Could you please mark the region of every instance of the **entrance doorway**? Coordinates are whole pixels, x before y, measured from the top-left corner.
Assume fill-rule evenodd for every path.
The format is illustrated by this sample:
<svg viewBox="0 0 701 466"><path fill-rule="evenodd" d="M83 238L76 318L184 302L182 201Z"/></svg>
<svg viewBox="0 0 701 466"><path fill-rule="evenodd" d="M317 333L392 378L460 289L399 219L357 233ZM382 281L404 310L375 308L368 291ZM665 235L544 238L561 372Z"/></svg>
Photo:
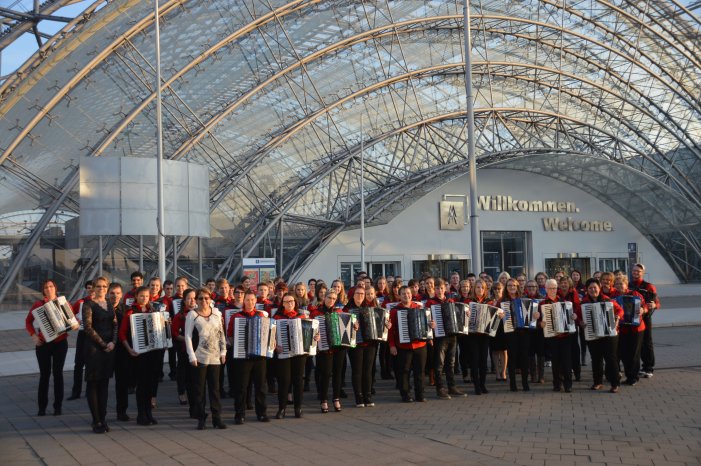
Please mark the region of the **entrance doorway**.
<svg viewBox="0 0 701 466"><path fill-rule="evenodd" d="M572 270L576 269L582 274L582 283L591 277L590 258L576 258L546 258L545 261L546 272L549 277L553 277L557 272L561 271L567 276L571 275Z"/></svg>
<svg viewBox="0 0 701 466"><path fill-rule="evenodd" d="M460 274L461 279L466 277L469 270L470 261L466 259L436 259L429 257L428 260L413 261L412 266L412 272L413 278L419 279L425 276L440 277L449 279L451 274L456 271Z"/></svg>

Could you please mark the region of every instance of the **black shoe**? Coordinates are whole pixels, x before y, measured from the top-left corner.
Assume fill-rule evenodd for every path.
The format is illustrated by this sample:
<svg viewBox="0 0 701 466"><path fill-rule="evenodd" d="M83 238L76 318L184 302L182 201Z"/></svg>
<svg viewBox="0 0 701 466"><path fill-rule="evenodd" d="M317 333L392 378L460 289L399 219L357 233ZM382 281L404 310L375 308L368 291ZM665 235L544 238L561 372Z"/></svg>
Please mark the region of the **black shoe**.
<svg viewBox="0 0 701 466"><path fill-rule="evenodd" d="M259 422L270 422L270 420L267 415L258 415L257 418Z"/></svg>
<svg viewBox="0 0 701 466"><path fill-rule="evenodd" d="M564 393L571 393L572 391L571 387L566 387L564 391L566 392Z"/></svg>
<svg viewBox="0 0 701 466"><path fill-rule="evenodd" d="M117 415L117 420L125 422L130 421L131 418L125 413L120 413L118 414Z"/></svg>
<svg viewBox="0 0 701 466"><path fill-rule="evenodd" d="M302 408L300 407L296 407L295 406L294 411L295 418L302 418L303 414L302 412Z"/></svg>
<svg viewBox="0 0 701 466"><path fill-rule="evenodd" d="M277 418L275 419L284 419L286 415L286 409L284 408L280 408L277 412L275 417ZM260 421L260 418L259 419Z"/></svg>
<svg viewBox="0 0 701 466"><path fill-rule="evenodd" d="M37 415L38 416L45 416L46 414L46 410L44 409L39 409Z"/></svg>
<svg viewBox="0 0 701 466"><path fill-rule="evenodd" d="M485 385L481 385L480 388L481 392L484 394L488 394L489 392L486 387Z"/></svg>
<svg viewBox="0 0 701 466"><path fill-rule="evenodd" d="M476 395L480 395L482 394L481 389L479 386L475 386L474 389L475 396Z"/></svg>
<svg viewBox="0 0 701 466"><path fill-rule="evenodd" d="M428 399L422 396L420 397L416 397L416 402L419 402L424 403L428 402Z"/></svg>
<svg viewBox="0 0 701 466"><path fill-rule="evenodd" d="M553 389L554 392L559 392L561 391L561 387L559 386L554 386Z"/></svg>
<svg viewBox="0 0 701 466"><path fill-rule="evenodd" d="M94 424L92 427L93 432L97 434L102 434L106 432L104 425L101 423L96 423L98 424Z"/></svg>
<svg viewBox="0 0 701 466"><path fill-rule="evenodd" d="M137 422L136 420L137 425L143 426L147 426L151 425L151 423L149 419L145 417L137 417Z"/></svg>
<svg viewBox="0 0 701 466"><path fill-rule="evenodd" d="M248 410L253 410L254 408L253 404L251 403L247 403L246 408Z"/></svg>
<svg viewBox="0 0 701 466"><path fill-rule="evenodd" d="M442 388L442 389L437 390L437 397L442 400L451 400L451 397L446 389Z"/></svg>
<svg viewBox="0 0 701 466"><path fill-rule="evenodd" d="M158 424L157 420L150 415L147 417L148 421L151 425L156 425Z"/></svg>
<svg viewBox="0 0 701 466"><path fill-rule="evenodd" d="M237 425L241 425L245 423L245 418L243 417L236 416L234 419L234 423Z"/></svg>
<svg viewBox="0 0 701 466"><path fill-rule="evenodd" d="M517 386L515 382L511 382L513 383L510 383L510 391L512 392L516 392L518 391Z"/></svg>
<svg viewBox="0 0 701 466"><path fill-rule="evenodd" d="M524 382L522 385L523 389L523 391L530 391L530 387L528 382Z"/></svg>
<svg viewBox="0 0 701 466"><path fill-rule="evenodd" d="M206 422L205 418L200 418L199 420L198 418L197 429L198 430L204 430L205 428L205 422Z"/></svg>
<svg viewBox="0 0 701 466"><path fill-rule="evenodd" d="M216 421L213 421L213 427L217 429L226 429L227 427L227 425L220 420Z"/></svg>
<svg viewBox="0 0 701 466"><path fill-rule="evenodd" d="M80 395L78 394L72 394L71 396L67 398L67 401L72 401L80 398Z"/></svg>
<svg viewBox="0 0 701 466"><path fill-rule="evenodd" d="M402 402L406 403L410 403L414 402L414 400L411 396L407 395L403 395L405 396L402 396Z"/></svg>
<svg viewBox="0 0 701 466"><path fill-rule="evenodd" d="M54 408L53 416L58 416L62 415L62 408L60 407L56 408Z"/></svg>

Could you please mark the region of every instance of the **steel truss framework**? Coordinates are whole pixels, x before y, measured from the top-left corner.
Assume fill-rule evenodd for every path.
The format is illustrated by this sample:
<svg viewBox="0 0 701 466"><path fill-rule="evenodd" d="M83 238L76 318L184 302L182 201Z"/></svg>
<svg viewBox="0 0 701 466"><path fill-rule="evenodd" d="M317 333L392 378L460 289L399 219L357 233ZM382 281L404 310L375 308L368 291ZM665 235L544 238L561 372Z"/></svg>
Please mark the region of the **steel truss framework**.
<svg viewBox="0 0 701 466"><path fill-rule="evenodd" d="M222 262L218 275L233 277L240 271L238 258L274 250L284 234L283 260L285 276L295 275L335 234L359 222L359 150L364 138L366 217L371 224L383 224L415 200L448 181L466 173L464 59L461 2L383 1L164 0L161 4L165 155L211 166L211 222L217 238L206 242ZM699 18L674 1L475 0L471 5L478 167L504 167L549 175L587 190L622 213L659 249L682 281L701 280L701 94L701 43ZM0 176L3 181L0 214L39 209L44 211L4 275L0 299L56 212L77 212L77 167L81 156L155 156L154 30L149 1L98 1L50 40L0 88ZM105 241L106 252L131 250L139 239L123 238ZM91 251L76 285L95 270L96 251ZM188 239L180 237L177 252L188 251Z"/></svg>

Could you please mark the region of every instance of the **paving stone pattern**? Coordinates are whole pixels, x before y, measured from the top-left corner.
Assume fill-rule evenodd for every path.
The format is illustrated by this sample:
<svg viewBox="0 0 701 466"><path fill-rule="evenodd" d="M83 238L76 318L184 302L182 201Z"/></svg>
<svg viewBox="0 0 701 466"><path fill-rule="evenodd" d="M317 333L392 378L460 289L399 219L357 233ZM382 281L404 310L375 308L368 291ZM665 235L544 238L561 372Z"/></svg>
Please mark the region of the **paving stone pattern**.
<svg viewBox="0 0 701 466"><path fill-rule="evenodd" d="M313 393L306 394L304 419L273 420L268 424L256 422L251 411L244 426L233 426L233 399L224 399L226 430L195 431L195 421L187 418L187 408L176 404L175 382L165 381L159 388L158 426L140 427L133 422L121 423L114 420L114 396L111 392L108 413L112 432L96 436L89 428L90 418L85 399L64 402L63 416L55 416L35 417L37 376L0 377L0 387L4 401L0 406L0 463L5 464L97 465L108 464L282 464L286 465L373 464L433 464L542 465L596 464L693 465L701 464L701 327L675 327L656 330L658 367L653 378L642 380L636 387L623 387L618 394L590 391L591 380L590 365L585 368L582 382L575 383L573 394L553 393L549 383L533 386L531 393L509 393L508 384L498 383L489 375L490 394L440 402L430 390L428 404L401 404L391 381L378 381L377 407L360 409L351 406L346 399L342 413L320 414ZM268 395L269 416L275 413L275 395ZM65 372L67 393L71 382L71 372ZM135 417L133 395L129 414Z"/></svg>

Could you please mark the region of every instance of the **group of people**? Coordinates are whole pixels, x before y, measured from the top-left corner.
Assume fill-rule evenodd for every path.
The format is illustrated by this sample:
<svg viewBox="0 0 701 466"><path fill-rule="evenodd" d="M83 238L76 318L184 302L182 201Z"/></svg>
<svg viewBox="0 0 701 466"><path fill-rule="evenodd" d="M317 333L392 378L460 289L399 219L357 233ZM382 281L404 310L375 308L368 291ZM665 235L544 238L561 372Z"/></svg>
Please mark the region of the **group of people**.
<svg viewBox="0 0 701 466"><path fill-rule="evenodd" d="M341 411L348 362L351 369L351 387L357 408L373 407L377 365L382 379L393 379L403 402L426 402L425 385L435 386L437 398L444 400L466 396L455 380L462 374L463 383L472 383L475 395L488 394L487 377L490 358L497 382L508 381L511 391L529 391L531 383L545 383L545 367L551 365L553 390L571 392L573 380L581 380L581 366L586 364L587 346L590 354L593 376L592 390L602 390L605 376L613 393L619 391L621 360L627 385L635 385L641 377L652 377L654 368L651 314L660 306L655 287L644 280L644 265L633 265L630 280L624 273L597 273L583 283L581 272L559 273L552 278L540 271L532 281L522 274L512 277L504 271L494 280L487 273L469 274L463 280L456 271L448 279L426 277L405 282L399 277L379 277L373 281L362 271L349 291L340 279L328 284L314 279L289 286L281 279L254 284L245 276L233 287L226 279L208 280L202 288L191 287L184 276L162 284L160 278L151 278L145 287L142 272L131 274L131 289L125 293L121 284L100 277L86 284L87 295L73 304L74 312L82 324L77 337L74 384L70 399L80 398L83 374L86 382L86 396L92 416L92 430L97 433L109 432L106 416L109 381L114 374L117 420L128 421L129 393L135 392L138 425L153 425L159 383L164 377L165 349L138 353L133 346L130 315L167 310L174 347L168 350L169 378L176 381L180 405L188 405L190 417L197 420L197 430L206 428L206 398L208 394L212 427L224 429L221 398L228 396L234 399L235 424L244 424L247 409L254 409L257 421L268 422L266 393L277 393L278 406L275 418L286 418L288 404L292 404L295 418L302 417L302 399L314 381L321 412ZM278 357L283 350L278 344L273 358L259 357L233 358L235 319L263 316L277 320L314 318L365 307L389 308L387 341L365 341L351 348L336 346L312 356ZM399 341L398 312L449 302L486 303L498 307L522 297L539 300L539 306L562 301L571 301L579 332L545 339L541 312L534 313L538 326L505 332L502 320L494 337L484 333L448 335L430 340ZM40 371L38 395L39 416L46 415L50 375L54 376L54 415L61 415L63 395L63 367L67 351L66 333L47 343L35 325L33 310L57 298L56 284L49 279L42 285L43 299L35 302L26 319L26 329L34 340ZM619 325L624 311L614 302L618 335L585 342L581 304L608 301L623 294L640 297L642 321L639 326Z"/></svg>

